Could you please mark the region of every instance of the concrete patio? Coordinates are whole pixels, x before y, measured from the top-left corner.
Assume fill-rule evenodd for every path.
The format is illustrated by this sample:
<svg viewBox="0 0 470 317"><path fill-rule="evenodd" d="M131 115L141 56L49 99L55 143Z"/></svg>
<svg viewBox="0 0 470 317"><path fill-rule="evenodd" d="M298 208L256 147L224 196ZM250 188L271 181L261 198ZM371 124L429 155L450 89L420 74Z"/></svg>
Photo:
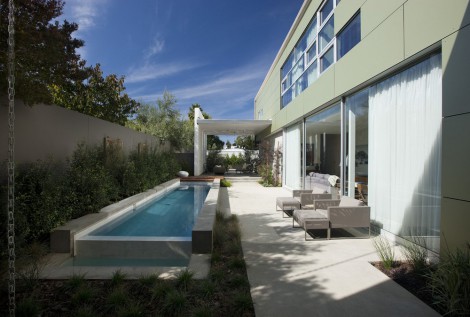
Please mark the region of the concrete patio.
<svg viewBox="0 0 470 317"><path fill-rule="evenodd" d="M242 229L242 245L246 262L256 316L440 316L436 312L371 265L369 262L379 260L370 239L341 238L330 240L305 241L303 229L292 227L292 218L283 218L280 211L275 211L275 197L292 195L289 191L281 188L264 188L255 181L235 182L229 191L231 213L238 215Z"/></svg>

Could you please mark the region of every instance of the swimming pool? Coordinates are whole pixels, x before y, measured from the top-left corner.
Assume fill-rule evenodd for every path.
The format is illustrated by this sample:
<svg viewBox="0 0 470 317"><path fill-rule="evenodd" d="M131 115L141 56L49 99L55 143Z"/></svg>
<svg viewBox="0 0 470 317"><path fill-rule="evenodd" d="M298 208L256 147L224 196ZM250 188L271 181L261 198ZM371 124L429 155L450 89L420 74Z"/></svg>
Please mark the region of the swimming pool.
<svg viewBox="0 0 470 317"><path fill-rule="evenodd" d="M203 184L201 185L193 184L191 185L182 185L165 195L153 199L129 213L91 232L89 236L127 236L160 237L191 237L193 225L208 193L210 186Z"/></svg>
<svg viewBox="0 0 470 317"><path fill-rule="evenodd" d="M198 215L211 188L208 183L178 183L171 187L160 190L139 202L126 207L75 236L74 243L74 254L77 258L98 259L106 258L113 259L189 259L191 252L191 236L193 227Z"/></svg>

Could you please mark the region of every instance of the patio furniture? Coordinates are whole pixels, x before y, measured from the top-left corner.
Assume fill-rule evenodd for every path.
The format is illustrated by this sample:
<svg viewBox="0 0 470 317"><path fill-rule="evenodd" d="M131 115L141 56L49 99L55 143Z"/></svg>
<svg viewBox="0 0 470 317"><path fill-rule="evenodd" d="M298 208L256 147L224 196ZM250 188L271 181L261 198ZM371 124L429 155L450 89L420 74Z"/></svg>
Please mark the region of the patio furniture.
<svg viewBox="0 0 470 317"><path fill-rule="evenodd" d="M305 239L307 242L307 231L315 229L327 229L327 239L330 239L330 233L329 220L325 211L309 209L303 210L294 210L292 220L293 218L293 227L295 229L294 220L298 223L300 227L304 229Z"/></svg>
<svg viewBox="0 0 470 317"><path fill-rule="evenodd" d="M292 211L295 209L301 209L300 199L300 195L304 193L312 193L312 191L310 190L293 190L293 193L292 191L293 196L291 197L278 197L276 200L276 211L278 210L277 207L280 207L283 212L283 218L285 212L289 217L290 215L285 211Z"/></svg>
<svg viewBox="0 0 470 317"><path fill-rule="evenodd" d="M318 199L322 199L324 200L326 199L331 200L332 198L332 194L323 194L313 193L309 192L311 193L301 193L300 196L301 209L313 209L314 201Z"/></svg>
<svg viewBox="0 0 470 317"><path fill-rule="evenodd" d="M300 209L301 205L299 200L293 197L279 197L277 198L276 199L276 211L279 211L278 207L280 208L283 213L283 218L285 212L287 215L286 211L292 211L296 209Z"/></svg>
<svg viewBox="0 0 470 317"><path fill-rule="evenodd" d="M370 237L370 206L364 206L362 201L350 197L344 196L337 200L324 200L320 199L314 200L313 206L314 210L293 210L293 226L295 221L306 231L312 229L324 229L324 221L326 218L329 222L329 225L327 229L327 239L330 239L331 231L332 228L352 228L367 227L369 232L368 237Z"/></svg>

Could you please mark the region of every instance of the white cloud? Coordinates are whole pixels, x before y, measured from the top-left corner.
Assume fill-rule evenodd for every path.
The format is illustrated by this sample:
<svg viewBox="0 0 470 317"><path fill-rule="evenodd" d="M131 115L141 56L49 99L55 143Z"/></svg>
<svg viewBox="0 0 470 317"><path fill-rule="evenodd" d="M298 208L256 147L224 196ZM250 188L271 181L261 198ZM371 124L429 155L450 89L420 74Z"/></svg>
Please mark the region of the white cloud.
<svg viewBox="0 0 470 317"><path fill-rule="evenodd" d="M155 36L151 45L145 50L144 55L146 56L144 56L146 60L150 59L150 58L159 53L162 52L165 44L164 40L159 36L157 36L159 35Z"/></svg>
<svg viewBox="0 0 470 317"><path fill-rule="evenodd" d="M64 10L64 15L66 19L76 22L79 26L79 31L86 31L90 29L96 25L96 20L103 18L105 10L105 6L109 0L67 0Z"/></svg>
<svg viewBox="0 0 470 317"><path fill-rule="evenodd" d="M159 64L147 63L140 67L131 69L126 77L126 83L135 83L164 77L177 74L186 71L199 67L201 65L195 64L186 63L177 63Z"/></svg>

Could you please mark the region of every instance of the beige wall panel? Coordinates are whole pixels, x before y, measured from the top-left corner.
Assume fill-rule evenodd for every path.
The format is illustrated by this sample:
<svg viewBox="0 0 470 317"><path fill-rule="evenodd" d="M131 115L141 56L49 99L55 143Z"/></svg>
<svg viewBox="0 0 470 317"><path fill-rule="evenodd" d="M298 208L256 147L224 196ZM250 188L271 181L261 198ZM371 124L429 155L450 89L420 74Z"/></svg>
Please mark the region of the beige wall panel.
<svg viewBox="0 0 470 317"><path fill-rule="evenodd" d="M297 119L303 115L303 110L302 103L299 97L296 97L287 107L283 108L286 110L286 121L285 123L287 124Z"/></svg>
<svg viewBox="0 0 470 317"><path fill-rule="evenodd" d="M459 248L463 250L470 241L470 232L468 225L470 222L470 202L456 200L444 198L442 201L441 218L441 237L440 241L441 247L441 254L447 251L447 245L451 251Z"/></svg>
<svg viewBox="0 0 470 317"><path fill-rule="evenodd" d="M398 63L404 59L403 52L403 9L400 9L395 12L342 58L335 65L336 72L335 77L335 93L336 97L363 82L377 75Z"/></svg>
<svg viewBox="0 0 470 317"><path fill-rule="evenodd" d="M335 35L339 32L352 17L359 9L363 5L366 0L351 0L347 1L341 1L339 5L336 7L334 15L335 15L334 27L334 31Z"/></svg>
<svg viewBox="0 0 470 317"><path fill-rule="evenodd" d="M305 90L298 98L303 107L303 115L323 105L328 102L335 97L334 93L335 79L335 70L336 66L334 63L330 68L325 71L316 81Z"/></svg>
<svg viewBox="0 0 470 317"><path fill-rule="evenodd" d="M397 10L401 6L402 6L405 0L367 0L363 5L361 9L361 37L364 38L376 28Z"/></svg>
<svg viewBox="0 0 470 317"><path fill-rule="evenodd" d="M464 114L443 119L442 148L442 196L462 200L470 201L470 171L469 167L470 147L470 142L467 141L470 134L470 114Z"/></svg>
<svg viewBox="0 0 470 317"><path fill-rule="evenodd" d="M405 16L405 57L409 57L427 47L439 41L459 29L463 26L470 23L469 0L454 0L450 1L436 0L409 0L404 4Z"/></svg>
<svg viewBox="0 0 470 317"><path fill-rule="evenodd" d="M453 34L442 41L442 59L443 81L443 117L470 112L470 101L468 91L470 68L469 58L470 54L470 25Z"/></svg>
<svg viewBox="0 0 470 317"><path fill-rule="evenodd" d="M275 131L283 127L284 123L285 121L286 123L286 113L285 109L276 114L272 119L271 132Z"/></svg>

